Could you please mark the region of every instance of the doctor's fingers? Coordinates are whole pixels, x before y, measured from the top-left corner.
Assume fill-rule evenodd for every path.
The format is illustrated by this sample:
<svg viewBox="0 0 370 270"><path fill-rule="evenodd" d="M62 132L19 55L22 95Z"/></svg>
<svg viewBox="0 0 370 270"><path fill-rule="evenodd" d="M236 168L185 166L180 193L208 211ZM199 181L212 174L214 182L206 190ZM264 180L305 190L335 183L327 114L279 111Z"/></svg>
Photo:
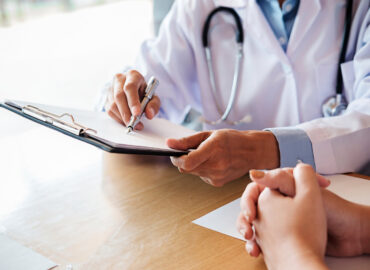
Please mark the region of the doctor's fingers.
<svg viewBox="0 0 370 270"><path fill-rule="evenodd" d="M189 173L199 176L201 179L201 180L210 185L214 187L221 187L225 185L230 180L221 177L219 176L201 176L206 174L207 173L194 171Z"/></svg>
<svg viewBox="0 0 370 270"><path fill-rule="evenodd" d="M152 119L159 111L161 103L159 97L157 96L153 96L153 97L147 105L145 109L145 114L148 119Z"/></svg>
<svg viewBox="0 0 370 270"><path fill-rule="evenodd" d="M105 109L109 116L118 122L118 123L123 124L124 124L121 117L120 113L117 107L116 103L113 102L105 105Z"/></svg>
<svg viewBox="0 0 370 270"><path fill-rule="evenodd" d="M192 151L187 155L182 157L179 161L180 161L179 165L184 171L192 173L199 171L198 168L199 167L213 156L214 148L214 144L212 140L209 140L209 132L202 132L192 136L178 140L178 142L183 143L182 147L186 145L187 149L195 147L199 145L197 149ZM205 167L205 172L209 171L213 169L213 164L207 164ZM171 139L167 139L167 143L171 148ZM186 148L179 147L180 150ZM181 142L181 140L185 140L185 142ZM207 175L200 175L203 176L209 176Z"/></svg>
<svg viewBox="0 0 370 270"><path fill-rule="evenodd" d="M184 164L189 156L185 155L184 156L178 157L170 157L172 164L176 167L177 167L180 173L186 173L195 175L201 178L204 182L213 186L219 187L223 185L227 181L219 181L222 179L218 179L217 176L210 176L209 169L204 170L204 168L200 169L196 168L193 170L186 170Z"/></svg>
<svg viewBox="0 0 370 270"><path fill-rule="evenodd" d="M129 122L131 115L131 113L127 103L127 101L125 93L123 89L126 80L126 76L123 74L118 73L120 74L116 74L114 78L113 91L114 100L116 104L122 119L126 126Z"/></svg>
<svg viewBox="0 0 370 270"><path fill-rule="evenodd" d="M131 70L126 73L126 79L123 90L124 90L127 100L130 111L133 115L138 116L141 112L140 96L144 96L145 92L146 84L145 79L139 72L134 70Z"/></svg>
<svg viewBox="0 0 370 270"><path fill-rule="evenodd" d="M184 167L187 167L184 165L187 159L188 159L188 155L184 155L180 157L170 157L172 164L176 167L177 167L180 173L187 173L192 174L198 176L202 178L200 172L199 173L195 167L195 169L194 171L190 170L188 170ZM207 183L209 183L208 178L203 178L205 179L201 179Z"/></svg>
<svg viewBox="0 0 370 270"><path fill-rule="evenodd" d="M198 146L210 136L212 132L208 131L204 131L206 132L199 132L193 135L186 137L185 137L178 139L169 138L166 142L169 147L173 149L182 150L194 149L198 148Z"/></svg>

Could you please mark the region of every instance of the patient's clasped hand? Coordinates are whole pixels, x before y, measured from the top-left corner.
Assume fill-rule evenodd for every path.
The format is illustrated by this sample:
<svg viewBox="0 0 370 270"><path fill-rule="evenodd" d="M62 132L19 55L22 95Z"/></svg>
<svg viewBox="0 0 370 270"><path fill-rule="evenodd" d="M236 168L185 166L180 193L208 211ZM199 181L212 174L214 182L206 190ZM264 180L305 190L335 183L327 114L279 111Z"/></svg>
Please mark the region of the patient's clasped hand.
<svg viewBox="0 0 370 270"><path fill-rule="evenodd" d="M324 260L324 255L341 256L354 256L364 254L370 254L370 207L350 202L339 197L325 188L330 184L329 180L315 173L311 166L304 164L299 164L293 169L288 168L269 171L261 171L251 170L250 175L253 182L248 185L241 199L241 210L237 222L237 226L239 231L247 241L246 248L249 254L256 257L262 253L268 269L327 269Z"/></svg>

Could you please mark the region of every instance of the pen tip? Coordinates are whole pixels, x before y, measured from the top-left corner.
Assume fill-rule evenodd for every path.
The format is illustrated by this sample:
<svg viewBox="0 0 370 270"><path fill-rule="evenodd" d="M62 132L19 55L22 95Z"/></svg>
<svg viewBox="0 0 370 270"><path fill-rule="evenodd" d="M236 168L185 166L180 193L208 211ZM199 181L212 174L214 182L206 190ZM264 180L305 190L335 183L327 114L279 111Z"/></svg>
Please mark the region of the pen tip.
<svg viewBox="0 0 370 270"><path fill-rule="evenodd" d="M126 133L127 134L128 134L132 131L132 127L128 127Z"/></svg>

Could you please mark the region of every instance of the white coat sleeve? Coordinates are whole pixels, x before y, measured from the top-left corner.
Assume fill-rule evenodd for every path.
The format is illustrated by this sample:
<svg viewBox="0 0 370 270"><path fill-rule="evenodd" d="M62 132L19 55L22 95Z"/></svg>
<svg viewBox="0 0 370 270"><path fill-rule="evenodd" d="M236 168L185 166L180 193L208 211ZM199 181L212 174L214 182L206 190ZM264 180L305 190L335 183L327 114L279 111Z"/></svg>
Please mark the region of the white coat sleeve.
<svg viewBox="0 0 370 270"><path fill-rule="evenodd" d="M176 123L181 123L184 119L191 107L200 110L200 92L197 80L196 66L193 48L189 39L188 33L194 29L194 19L190 17L194 15L194 11L190 10L192 6L186 1L176 1L169 13L164 20L160 29L157 39L147 41L142 44L140 52L135 67L147 79L151 76L155 76L160 83L156 93L161 98L161 107L159 116L166 118Z"/></svg>
<svg viewBox="0 0 370 270"><path fill-rule="evenodd" d="M349 100L349 104L344 114L336 117L322 118L301 124L297 126L305 131L311 140L315 163L317 172L324 174L329 174L361 171L365 166L369 166L370 158L370 10L369 10L362 24L358 41L357 49L353 61L347 65L346 72L353 73L353 79L351 97L347 97Z"/></svg>

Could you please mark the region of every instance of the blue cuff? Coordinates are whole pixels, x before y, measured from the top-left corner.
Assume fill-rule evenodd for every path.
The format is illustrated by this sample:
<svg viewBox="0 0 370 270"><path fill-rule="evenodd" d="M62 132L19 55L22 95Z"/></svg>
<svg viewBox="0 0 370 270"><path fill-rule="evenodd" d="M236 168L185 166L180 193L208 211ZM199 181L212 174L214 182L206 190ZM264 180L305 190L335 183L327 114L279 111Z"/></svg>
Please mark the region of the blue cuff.
<svg viewBox="0 0 370 270"><path fill-rule="evenodd" d="M286 127L282 128L270 128L265 130L272 132L278 141L280 153L280 167L295 167L298 161L302 161L304 163L309 164L316 170L313 152L311 140L308 136L305 131L295 128Z"/></svg>

